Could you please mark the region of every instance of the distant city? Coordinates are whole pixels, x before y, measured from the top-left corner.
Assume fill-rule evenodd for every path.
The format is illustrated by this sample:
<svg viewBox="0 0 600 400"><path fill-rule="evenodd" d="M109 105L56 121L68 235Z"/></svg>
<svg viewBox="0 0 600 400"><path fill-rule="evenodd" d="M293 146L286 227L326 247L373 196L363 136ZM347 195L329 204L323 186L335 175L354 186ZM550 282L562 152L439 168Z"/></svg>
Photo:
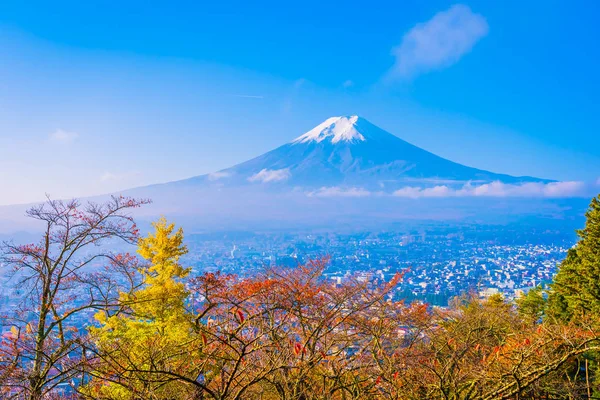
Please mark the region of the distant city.
<svg viewBox="0 0 600 400"><path fill-rule="evenodd" d="M188 235L190 253L185 260L197 273L220 270L224 272L250 276L269 266L295 266L314 258L329 257L331 261L324 275L336 285L350 278L371 281L388 281L398 272L404 272L403 279L394 296L409 301L420 301L439 306L446 306L451 298L473 291L483 297L499 292L510 300L537 285L551 281L557 267L575 241L574 233L543 232L515 230L504 227L434 227L405 232L317 233L250 234L241 232L222 234Z"/></svg>
<svg viewBox="0 0 600 400"><path fill-rule="evenodd" d="M535 286L550 283L559 264L576 241L575 232L566 230L542 230L515 226L443 225L435 224L428 227L407 228L390 231L341 233L329 232L268 232L262 233L228 232L185 235L189 251L181 263L192 268L192 275L218 271L243 276L252 276L261 270L274 266L294 267L311 259L329 257L329 265L323 276L334 285L353 279L375 283L387 282L398 272L403 272L403 280L392 294L395 300L403 299L407 302L423 302L431 306L446 307L452 298L469 293L484 298L500 292L509 302ZM18 280L4 266L0 266L0 314L11 313L19 310L21 303L28 295L17 284ZM80 314L72 321L76 326L87 327L92 320L90 315ZM10 326L0 326L0 333L8 332Z"/></svg>

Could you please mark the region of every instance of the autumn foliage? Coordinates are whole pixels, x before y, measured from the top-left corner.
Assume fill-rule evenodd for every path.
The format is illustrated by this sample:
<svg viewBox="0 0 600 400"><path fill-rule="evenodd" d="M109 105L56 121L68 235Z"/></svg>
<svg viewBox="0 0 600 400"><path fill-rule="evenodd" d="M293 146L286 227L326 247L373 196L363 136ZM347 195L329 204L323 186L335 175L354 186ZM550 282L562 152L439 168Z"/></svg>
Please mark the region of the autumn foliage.
<svg viewBox="0 0 600 400"><path fill-rule="evenodd" d="M350 278L337 285L322 277L328 259L313 260L293 268L267 268L251 278L210 272L195 276L179 260L187 252L182 231L162 218L148 237L137 240L139 258L131 255L111 255L112 270L126 271L128 285L112 280L95 279L92 293L106 293L101 303L95 294L87 304L93 306L95 317L87 332L80 332L65 318L60 328L73 334L52 333L42 347L43 353L36 353L38 332L26 319L16 322L0 344L0 382L3 397L39 399L66 396L85 399L265 399L282 400L341 399L567 399L592 398L594 391L594 368L582 361L600 349L600 320L595 314L568 321L545 317L545 297L537 291L516 306L495 295L484 301L468 295L457 299L447 308L433 308L421 303L406 304L392 295L403 280L400 273L388 282L365 282ZM43 355L43 366L65 353L64 359L49 369L41 392L37 391L39 372L29 366L34 354ZM70 383L69 391L52 384L65 370ZM41 324L53 322L50 315Z"/></svg>

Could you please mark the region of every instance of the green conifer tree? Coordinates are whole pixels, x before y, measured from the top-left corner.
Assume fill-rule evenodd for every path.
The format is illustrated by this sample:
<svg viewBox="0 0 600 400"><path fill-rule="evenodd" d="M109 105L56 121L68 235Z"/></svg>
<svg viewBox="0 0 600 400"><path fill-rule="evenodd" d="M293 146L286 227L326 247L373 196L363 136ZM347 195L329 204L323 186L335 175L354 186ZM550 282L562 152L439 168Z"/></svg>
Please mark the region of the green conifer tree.
<svg viewBox="0 0 600 400"><path fill-rule="evenodd" d="M544 297L543 287L538 285L519 298L515 299L519 313L525 318L533 323L539 322L544 315L546 306L546 301Z"/></svg>
<svg viewBox="0 0 600 400"><path fill-rule="evenodd" d="M568 253L564 261L560 264L559 269L549 292L546 313L547 317L557 321L568 322L577 324L584 323L600 324L600 196L593 198L586 213L586 222L584 228L577 231L580 240ZM584 366L586 384L589 396L593 393L594 398L600 397L598 390L600 386L599 357L598 352L588 352L581 357L581 361Z"/></svg>
<svg viewBox="0 0 600 400"><path fill-rule="evenodd" d="M549 299L549 314L560 319L569 319L583 316L600 315L600 196L592 199L590 206L586 213L586 220L585 227L577 232L579 240L575 247L569 250L567 257L560 265L559 269L551 288Z"/></svg>

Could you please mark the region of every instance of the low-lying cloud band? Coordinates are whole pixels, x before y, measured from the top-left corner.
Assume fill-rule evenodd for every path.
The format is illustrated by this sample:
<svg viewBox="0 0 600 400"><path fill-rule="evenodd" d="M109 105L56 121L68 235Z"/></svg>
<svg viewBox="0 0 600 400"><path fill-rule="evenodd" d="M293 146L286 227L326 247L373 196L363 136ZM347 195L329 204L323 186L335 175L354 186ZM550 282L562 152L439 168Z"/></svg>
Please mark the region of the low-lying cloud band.
<svg viewBox="0 0 600 400"><path fill-rule="evenodd" d="M440 185L429 187L406 186L391 193L385 193L381 191L372 192L360 187L323 187L317 190L306 193L309 197L356 197L379 196L390 196L415 199L422 198L479 197L516 197L557 198L588 197L600 188L600 182L588 183L576 181L552 182L548 183L534 182L515 184L508 184L497 181L476 185L469 183L455 187L447 185Z"/></svg>

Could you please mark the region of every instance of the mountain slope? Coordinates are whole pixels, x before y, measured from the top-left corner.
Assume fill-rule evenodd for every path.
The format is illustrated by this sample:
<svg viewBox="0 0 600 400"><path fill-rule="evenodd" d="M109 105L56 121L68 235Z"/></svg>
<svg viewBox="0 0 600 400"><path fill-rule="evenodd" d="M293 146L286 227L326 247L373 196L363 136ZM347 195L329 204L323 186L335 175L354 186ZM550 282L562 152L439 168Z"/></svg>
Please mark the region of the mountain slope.
<svg viewBox="0 0 600 400"><path fill-rule="evenodd" d="M358 186L368 188L380 188L392 190L419 182L419 186L431 186L442 183L448 185L462 185L468 182L483 183L498 181L505 183L548 182L544 180L530 177L516 177L491 172L469 167L447 160L415 146L379 128L368 121L357 116L330 118L313 129L290 142L260 156L230 168L211 174L189 179L180 183L217 183L221 186L233 186L262 184L309 188L315 188L325 186Z"/></svg>

